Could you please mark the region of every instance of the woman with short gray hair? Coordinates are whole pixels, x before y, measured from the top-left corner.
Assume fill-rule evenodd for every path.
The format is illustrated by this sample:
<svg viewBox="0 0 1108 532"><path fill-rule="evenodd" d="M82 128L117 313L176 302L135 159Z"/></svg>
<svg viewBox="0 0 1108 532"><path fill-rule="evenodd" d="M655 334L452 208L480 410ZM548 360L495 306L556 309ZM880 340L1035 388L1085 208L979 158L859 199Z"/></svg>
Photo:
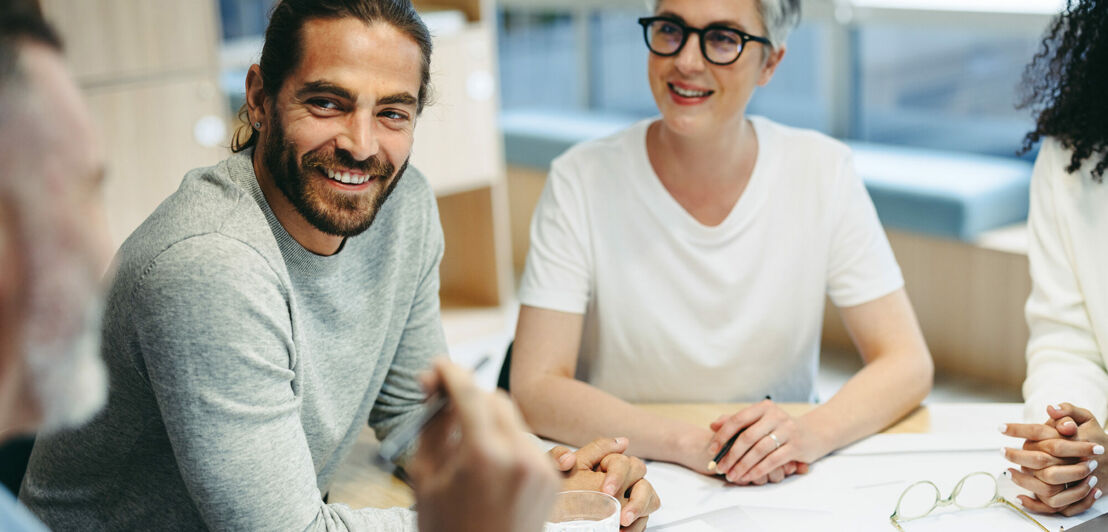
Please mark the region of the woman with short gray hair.
<svg viewBox="0 0 1108 532"><path fill-rule="evenodd" d="M767 85L786 54L786 37L799 18L799 0L660 0L651 16L639 19L648 51L648 81L661 116L645 120L613 136L576 146L553 162L548 182L532 220L531 245L519 295L521 302L510 388L529 423L542 436L579 445L606 433L629 436L631 454L672 462L740 484L777 482L834 450L884 428L916 407L931 389L933 366L890 247L846 146L817 132L787 127L745 112L754 90ZM777 402L814 402L824 304L827 297L836 305L866 365L826 402L799 415ZM702 427L655 415L630 403L757 403Z"/></svg>

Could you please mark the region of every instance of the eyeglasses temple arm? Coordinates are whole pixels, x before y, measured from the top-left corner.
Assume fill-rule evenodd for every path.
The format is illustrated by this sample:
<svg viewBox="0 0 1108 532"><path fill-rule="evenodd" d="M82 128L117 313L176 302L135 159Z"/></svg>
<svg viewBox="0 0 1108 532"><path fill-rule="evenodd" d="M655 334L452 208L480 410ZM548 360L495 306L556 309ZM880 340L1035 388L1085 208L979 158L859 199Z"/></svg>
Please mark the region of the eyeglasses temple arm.
<svg viewBox="0 0 1108 532"><path fill-rule="evenodd" d="M1036 525L1040 529L1044 532L1050 532L1045 526L1036 519L1021 508L1011 502L1005 498L1001 497L1000 496L1000 500L1008 506L1016 511L1025 517Z"/></svg>

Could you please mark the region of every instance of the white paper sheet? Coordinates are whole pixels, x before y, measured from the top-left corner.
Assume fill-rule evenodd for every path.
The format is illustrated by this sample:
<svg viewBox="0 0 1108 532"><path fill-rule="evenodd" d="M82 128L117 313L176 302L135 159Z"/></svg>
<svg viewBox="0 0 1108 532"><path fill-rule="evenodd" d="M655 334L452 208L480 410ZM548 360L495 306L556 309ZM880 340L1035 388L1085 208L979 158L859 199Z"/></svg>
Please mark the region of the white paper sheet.
<svg viewBox="0 0 1108 532"><path fill-rule="evenodd" d="M782 530L804 530L819 531L828 530L829 519L834 519L834 515L829 512L748 506L744 507L731 506L671 523L667 525L650 527L650 531L669 532L732 532L738 530L745 532L774 532Z"/></svg>
<svg viewBox="0 0 1108 532"><path fill-rule="evenodd" d="M851 456L896 453L938 452L987 451L999 451L1002 447L1015 445L1014 440L1003 435L997 431L977 432L961 434L878 434L868 437L835 452L836 456Z"/></svg>

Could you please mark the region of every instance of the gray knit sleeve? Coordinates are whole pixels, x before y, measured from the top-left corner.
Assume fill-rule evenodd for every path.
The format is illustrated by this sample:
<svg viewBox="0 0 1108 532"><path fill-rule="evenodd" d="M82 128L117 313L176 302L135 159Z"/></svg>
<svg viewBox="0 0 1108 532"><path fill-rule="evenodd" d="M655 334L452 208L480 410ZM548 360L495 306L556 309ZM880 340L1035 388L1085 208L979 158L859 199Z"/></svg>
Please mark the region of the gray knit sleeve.
<svg viewBox="0 0 1108 532"><path fill-rule="evenodd" d="M294 393L291 359L294 349L287 296L277 273L248 245L215 233L181 241L159 255L145 270L133 293L133 312L139 352L180 472L192 501L210 530L416 530L414 515L408 509L354 510L339 504L323 504L311 455L299 415L299 399Z"/></svg>
<svg viewBox="0 0 1108 532"><path fill-rule="evenodd" d="M416 378L419 373L429 368L431 358L448 354L441 322L439 292L439 267L444 251L444 239L435 201L428 188L425 200L431 205L425 211L419 281L404 330L384 385L370 414L369 423L379 440L383 440L391 431L420 413L419 408L425 397ZM414 451L414 445L397 460L403 466L411 457Z"/></svg>

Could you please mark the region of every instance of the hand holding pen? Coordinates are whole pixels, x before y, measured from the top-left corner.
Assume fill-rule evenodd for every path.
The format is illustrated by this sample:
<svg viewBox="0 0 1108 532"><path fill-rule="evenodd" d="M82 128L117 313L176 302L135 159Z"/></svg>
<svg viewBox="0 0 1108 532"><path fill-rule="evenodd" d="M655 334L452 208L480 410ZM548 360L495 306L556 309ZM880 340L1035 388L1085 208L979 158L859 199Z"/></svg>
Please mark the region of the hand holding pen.
<svg viewBox="0 0 1108 532"><path fill-rule="evenodd" d="M375 457L376 464L381 468L387 471L394 469L396 461L408 448L412 446L431 422L436 419L449 404L449 396L440 389L430 389L424 384L427 393L422 412L418 419L398 426L382 441ZM480 359L468 373L472 374L481 370L491 359L486 355ZM426 379L433 379L435 374L428 374ZM460 434L456 430L451 436Z"/></svg>
<svg viewBox="0 0 1108 532"><path fill-rule="evenodd" d="M422 383L429 395L441 394L449 404L433 415L422 434L418 451L408 468L415 493L420 529L426 531L479 530L496 532L539 531L550 511L561 481L550 458L534 443L514 405L501 393L491 394L478 388L467 371L444 359L437 359Z"/></svg>
<svg viewBox="0 0 1108 532"><path fill-rule="evenodd" d="M787 439L792 439L801 433L795 420L776 405L767 396L766 400L731 415L722 416L709 426L715 433L708 449L716 454L707 466L708 471L733 483L762 485L768 482L776 483L795 473L806 474L809 468L808 461L796 453L803 445L787 446Z"/></svg>

